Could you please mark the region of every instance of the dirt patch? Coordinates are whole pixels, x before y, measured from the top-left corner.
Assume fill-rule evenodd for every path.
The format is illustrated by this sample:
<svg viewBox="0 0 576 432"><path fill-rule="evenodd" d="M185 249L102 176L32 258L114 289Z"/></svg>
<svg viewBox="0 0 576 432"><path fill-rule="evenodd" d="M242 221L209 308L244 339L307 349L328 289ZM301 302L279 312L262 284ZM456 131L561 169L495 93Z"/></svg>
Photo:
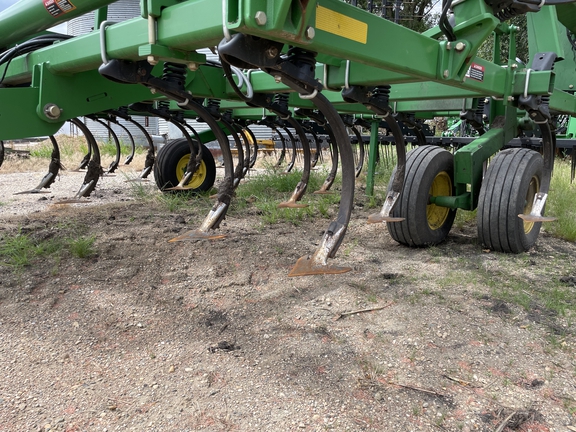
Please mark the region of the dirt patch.
<svg viewBox="0 0 576 432"><path fill-rule="evenodd" d="M576 290L570 279L576 264L576 245L543 235L530 253L513 256L483 252L475 242L475 227L456 228L446 243L432 249L409 249L392 242L384 227L365 223L369 210L358 207L334 264L354 267L345 275L287 278L288 271L300 256L314 251L328 223L327 219L304 220L299 227L285 223L262 226L256 215L229 214L220 231L229 236L220 241L167 243L169 239L199 225L205 214L194 207L173 213L153 202L136 200L125 186L103 184L90 207L46 206L35 212L13 215L5 208L20 205L13 196L3 197L1 239L23 232L38 239L72 235L96 235L96 255L89 258L39 259L19 274L0 266L0 431L49 430L84 431L197 431L201 430L276 431L446 430L451 431L564 431L575 422L576 390L572 313L553 313L539 301L518 303L512 295L531 294L557 280L567 289ZM119 202L98 205L98 196L118 198ZM504 296L503 287L508 287L511 297ZM561 336L552 329L565 329Z"/></svg>

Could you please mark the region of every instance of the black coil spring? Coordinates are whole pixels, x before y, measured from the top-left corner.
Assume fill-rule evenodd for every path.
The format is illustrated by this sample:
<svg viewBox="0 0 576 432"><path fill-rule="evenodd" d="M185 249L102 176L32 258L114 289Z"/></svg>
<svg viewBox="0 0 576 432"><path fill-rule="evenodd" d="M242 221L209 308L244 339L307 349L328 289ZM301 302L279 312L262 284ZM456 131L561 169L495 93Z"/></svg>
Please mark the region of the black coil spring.
<svg viewBox="0 0 576 432"><path fill-rule="evenodd" d="M372 93L374 97L382 97L388 99L390 94L391 89L391 85L383 85L381 86L375 87Z"/></svg>
<svg viewBox="0 0 576 432"><path fill-rule="evenodd" d="M296 64L303 63L309 65L313 71L316 63L315 56L316 58L316 53L309 51L296 47L292 47L288 50L287 54L291 61Z"/></svg>
<svg viewBox="0 0 576 432"><path fill-rule="evenodd" d="M183 87L185 83L187 70L187 66L183 64L167 62L164 63L162 78L165 81L176 84L180 87Z"/></svg>
<svg viewBox="0 0 576 432"><path fill-rule="evenodd" d="M518 11L510 7L509 7L501 9L498 13L494 14L501 22L509 20L520 14Z"/></svg>
<svg viewBox="0 0 576 432"><path fill-rule="evenodd" d="M157 101L157 109L163 111L168 111L170 108L170 102L167 100L159 100L161 101Z"/></svg>
<svg viewBox="0 0 576 432"><path fill-rule="evenodd" d="M484 113L485 104L485 100L484 98L480 98L478 101L478 103L476 111L476 115L482 118L482 117Z"/></svg>
<svg viewBox="0 0 576 432"><path fill-rule="evenodd" d="M219 111L221 102L219 99L208 99L207 108L210 111Z"/></svg>
<svg viewBox="0 0 576 432"><path fill-rule="evenodd" d="M288 107L289 95L285 93L280 93L282 94L276 94L274 98L274 102L282 108L284 109L288 109Z"/></svg>

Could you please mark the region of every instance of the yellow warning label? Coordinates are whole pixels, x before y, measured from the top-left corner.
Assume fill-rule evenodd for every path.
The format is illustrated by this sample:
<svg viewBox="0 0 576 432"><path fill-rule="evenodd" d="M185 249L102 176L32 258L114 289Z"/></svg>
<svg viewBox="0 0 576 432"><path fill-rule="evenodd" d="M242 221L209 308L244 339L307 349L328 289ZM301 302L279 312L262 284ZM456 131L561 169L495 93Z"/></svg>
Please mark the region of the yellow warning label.
<svg viewBox="0 0 576 432"><path fill-rule="evenodd" d="M316 28L360 43L367 44L367 39L368 26L366 23L334 11L325 7L318 5L316 11Z"/></svg>

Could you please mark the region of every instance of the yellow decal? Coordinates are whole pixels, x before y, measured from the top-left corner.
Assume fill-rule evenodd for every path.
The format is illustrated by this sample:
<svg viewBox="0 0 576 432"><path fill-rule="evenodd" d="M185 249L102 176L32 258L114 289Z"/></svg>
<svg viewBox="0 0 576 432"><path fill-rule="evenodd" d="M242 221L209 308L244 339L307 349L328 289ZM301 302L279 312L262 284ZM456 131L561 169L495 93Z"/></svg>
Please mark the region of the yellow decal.
<svg viewBox="0 0 576 432"><path fill-rule="evenodd" d="M360 43L367 44L367 39L368 25L363 22L334 11L325 7L318 5L316 12L316 28Z"/></svg>

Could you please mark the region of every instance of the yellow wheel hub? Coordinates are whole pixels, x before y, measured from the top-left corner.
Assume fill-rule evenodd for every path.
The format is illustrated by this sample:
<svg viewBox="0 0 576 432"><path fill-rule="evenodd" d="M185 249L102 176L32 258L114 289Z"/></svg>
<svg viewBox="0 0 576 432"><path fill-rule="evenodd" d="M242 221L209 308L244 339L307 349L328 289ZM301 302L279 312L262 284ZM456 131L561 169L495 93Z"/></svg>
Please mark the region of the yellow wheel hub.
<svg viewBox="0 0 576 432"><path fill-rule="evenodd" d="M527 193L526 198L523 214L529 214L532 210L534 199L538 192L540 188L540 182L538 177L533 176L530 182ZM527 234L531 232L534 227L534 222L529 222L523 221L524 228L524 232Z"/></svg>
<svg viewBox="0 0 576 432"><path fill-rule="evenodd" d="M434 204L427 204L426 211L428 224L431 230L436 230L442 227L446 221L450 212L450 208L446 207L437 206ZM434 179L429 192L430 196L452 196L452 181L448 173L442 170Z"/></svg>
<svg viewBox="0 0 576 432"><path fill-rule="evenodd" d="M200 187L203 183L206 178L207 172L206 165L204 161L202 160L196 171L186 186L192 189L196 189ZM179 161L176 168L176 174L179 182L183 177L186 172L187 165L190 158L189 154L182 157Z"/></svg>

